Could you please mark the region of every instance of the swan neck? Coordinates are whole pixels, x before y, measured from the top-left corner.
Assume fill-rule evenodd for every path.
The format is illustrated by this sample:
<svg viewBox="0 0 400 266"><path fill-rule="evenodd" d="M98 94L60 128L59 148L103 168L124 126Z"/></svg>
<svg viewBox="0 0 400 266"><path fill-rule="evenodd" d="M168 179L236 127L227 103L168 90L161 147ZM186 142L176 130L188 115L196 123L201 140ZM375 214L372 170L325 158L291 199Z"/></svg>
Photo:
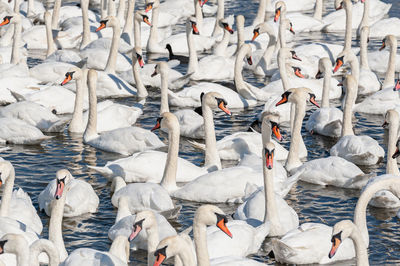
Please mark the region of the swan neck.
<svg viewBox="0 0 400 266"><path fill-rule="evenodd" d="M157 222L155 222L152 227L148 228L147 231L148 238L147 243L147 249L149 254L151 254L154 258L154 255L153 255L157 248L157 246L160 240L159 239L158 227Z"/></svg>
<svg viewBox="0 0 400 266"><path fill-rule="evenodd" d="M352 76L355 78L356 84L356 89L357 87L356 93L357 95L358 90L358 86L360 71L360 65L358 60L354 53L350 51L349 59L351 71Z"/></svg>
<svg viewBox="0 0 400 266"><path fill-rule="evenodd" d="M358 228L354 228L350 236L350 237L353 241L355 247L356 257L356 265L359 266L369 266L367 248L365 244L359 229Z"/></svg>
<svg viewBox="0 0 400 266"><path fill-rule="evenodd" d="M344 46L343 51L347 51L351 49L352 35L352 4L350 0L345 0L345 4L346 20L345 38L345 42Z"/></svg>
<svg viewBox="0 0 400 266"><path fill-rule="evenodd" d="M89 5L89 1L87 0L81 0L82 17L83 23L83 33L80 49L84 49L90 42L91 41L90 36L90 26L88 12Z"/></svg>
<svg viewBox="0 0 400 266"><path fill-rule="evenodd" d="M202 8L201 8L198 0L192 0L194 1L195 15L197 26L198 29L201 35L202 32L203 18Z"/></svg>
<svg viewBox="0 0 400 266"><path fill-rule="evenodd" d="M118 235L113 241L110 248L109 253L117 257L122 261L125 263L128 263L129 259L129 252L126 251L129 249L129 244L128 239L127 237L123 235Z"/></svg>
<svg viewBox="0 0 400 266"><path fill-rule="evenodd" d="M278 31L279 39L279 43L281 48L287 47L286 46L286 31L284 23L282 22L283 20L283 14L282 12L279 24L279 33Z"/></svg>
<svg viewBox="0 0 400 266"><path fill-rule="evenodd" d="M134 57L133 61L133 65L132 69L138 96L141 97L146 97L148 94L146 87L145 87L141 77L140 72L139 74L140 68L139 63L137 59L136 60L135 50L133 50L133 57Z"/></svg>
<svg viewBox="0 0 400 266"><path fill-rule="evenodd" d="M124 12L125 13L126 0L120 0L119 3L118 9L117 12L117 19L119 20L120 24L124 23L125 16Z"/></svg>
<svg viewBox="0 0 400 266"><path fill-rule="evenodd" d="M179 124L176 120L176 123L172 123L168 130L168 136L169 142L167 158L164 170L163 177L161 181L161 186L165 188L169 192L175 191L177 187L176 182L177 167L178 161L179 147L180 131Z"/></svg>
<svg viewBox="0 0 400 266"><path fill-rule="evenodd" d="M60 258L59 253L54 244L50 240L44 239L38 239L30 245L29 250L30 250L29 255L30 253L31 266L39 266L39 260L38 258L39 254L43 252L46 253L49 259L49 266L58 266L60 262Z"/></svg>
<svg viewBox="0 0 400 266"><path fill-rule="evenodd" d="M238 42L236 52L236 54L238 54L241 46L243 45L245 41L244 32L244 17L240 15L236 17L237 32Z"/></svg>
<svg viewBox="0 0 400 266"><path fill-rule="evenodd" d="M226 52L226 50L228 46L230 39L230 33L228 31L224 30L224 33L223 38L217 45L214 50L214 55L219 56L225 56Z"/></svg>
<svg viewBox="0 0 400 266"><path fill-rule="evenodd" d="M363 16L360 24L358 28L359 29L360 29L364 26L369 26L369 18L370 0L366 0L364 3L363 14Z"/></svg>
<svg viewBox="0 0 400 266"><path fill-rule="evenodd" d="M125 217L130 216L131 214L131 212L129 208L129 198L125 196L122 196L118 198L118 208L117 215L115 220L115 224L116 223Z"/></svg>
<svg viewBox="0 0 400 266"><path fill-rule="evenodd" d="M400 175L400 173L399 169L397 165L397 159L393 159L392 156L395 153L396 149L396 144L398 137L399 124L399 120L397 116L397 119L392 119L389 124L388 135L387 159L386 170L386 174Z"/></svg>
<svg viewBox="0 0 400 266"><path fill-rule="evenodd" d="M119 43L119 39L121 34L121 30L119 24L117 22L115 26L113 26L113 37L109 55L105 69L106 72L113 74L115 74L116 65L118 53ZM110 0L110 2L113 2L113 0Z"/></svg>
<svg viewBox="0 0 400 266"><path fill-rule="evenodd" d="M270 231L269 236L275 236L279 235L280 222L279 219L278 212L275 195L274 188L274 184L273 177L274 179L273 169L268 169L265 165L265 161L266 159L263 151L263 167L264 183L265 203L265 207L264 222L265 224L268 220L270 224Z"/></svg>
<svg viewBox="0 0 400 266"><path fill-rule="evenodd" d="M55 0L54 7L53 6L52 21L52 29L57 29L58 25L59 15L62 0Z"/></svg>
<svg viewBox="0 0 400 266"><path fill-rule="evenodd" d="M21 22L18 22L14 24L14 37L12 50L11 61L12 64L18 64L20 61L20 53L21 41L21 37L22 27Z"/></svg>
<svg viewBox="0 0 400 266"><path fill-rule="evenodd" d="M52 202L51 215L49 225L49 240L53 242L59 252L60 260L62 262L67 258L68 254L65 248L63 237L62 228L62 223L67 191L67 186L66 186L62 195L59 200L53 199Z"/></svg>
<svg viewBox="0 0 400 266"><path fill-rule="evenodd" d="M152 22L151 20L152 26L150 30L150 33L147 45L147 51L151 51L155 50L156 45L158 45L158 27L159 11L159 7L157 6L153 8L152 13Z"/></svg>
<svg viewBox="0 0 400 266"><path fill-rule="evenodd" d="M322 20L323 5L323 1L321 0L316 0L314 13L313 18L319 20L323 21Z"/></svg>
<svg viewBox="0 0 400 266"><path fill-rule="evenodd" d="M116 15L115 0L108 0L108 16L113 16L115 17Z"/></svg>
<svg viewBox="0 0 400 266"><path fill-rule="evenodd" d="M74 109L72 117L70 124L68 128L69 132L82 132L84 128L83 113L84 92L84 88L83 83L84 85L83 72L82 75L80 79L76 80L76 91Z"/></svg>
<svg viewBox="0 0 400 266"><path fill-rule="evenodd" d="M134 20L134 43L135 47L142 47L141 38L141 27L140 22L135 19Z"/></svg>
<svg viewBox="0 0 400 266"><path fill-rule="evenodd" d="M368 41L368 31L361 31L360 42L360 65L362 69L370 70L368 60ZM368 2L368 1L369 0L365 1Z"/></svg>
<svg viewBox="0 0 400 266"><path fill-rule="evenodd" d="M45 18L45 23L47 46L47 53L46 55L47 57L55 52L56 50L53 38L52 31L51 22L50 20Z"/></svg>
<svg viewBox="0 0 400 266"><path fill-rule="evenodd" d="M100 10L101 8L100 13L101 13L100 15L101 19L105 19L103 18L107 17L108 10L107 7L107 0L100 0Z"/></svg>
<svg viewBox="0 0 400 266"><path fill-rule="evenodd" d="M188 74L196 72L198 69L198 59L194 41L193 35L191 31L191 28L187 26L186 31L188 48L189 50L189 61L188 68L187 72ZM199 2L197 1L196 1L197 3Z"/></svg>
<svg viewBox="0 0 400 266"><path fill-rule="evenodd" d="M166 112L169 112L168 93L168 79L169 81L168 73L164 71L161 74L161 100L160 111L160 115L161 115Z"/></svg>
<svg viewBox="0 0 400 266"><path fill-rule="evenodd" d="M83 137L85 142L89 141L97 137L98 137L97 130L97 103L96 86L96 82L97 82L96 78L91 77L90 73L88 73L88 78L87 82L89 93L89 115L87 125Z"/></svg>
<svg viewBox="0 0 400 266"><path fill-rule="evenodd" d="M193 223L193 233L195 246L197 261L197 265L200 266L210 266L208 249L207 246L207 241L206 234L207 236L206 227L204 224L199 223L195 216L195 219Z"/></svg>
<svg viewBox="0 0 400 266"><path fill-rule="evenodd" d="M276 48L277 40L277 38L274 32L268 32L269 36L269 40L267 48L264 52L263 57L264 62L267 69L271 65L272 61L273 54Z"/></svg>
<svg viewBox="0 0 400 266"><path fill-rule="evenodd" d="M388 66L385 77L383 88L391 87L394 86L395 82L395 77L396 59L397 45L397 41L394 37L393 40L394 43L391 42L390 49L390 54L389 59Z"/></svg>
<svg viewBox="0 0 400 266"><path fill-rule="evenodd" d="M10 173L8 177L7 178L5 186L4 184L3 194L1 200L0 211L0 215L1 217L5 217L8 216L9 212L12 195L13 185L14 187L15 175L15 170L13 166L11 164Z"/></svg>
<svg viewBox="0 0 400 266"><path fill-rule="evenodd" d="M279 70L281 77L282 85L285 92L291 88L289 82L287 74L286 65L286 59L283 54L284 53L279 53L278 60L278 64ZM279 51L282 51L282 47L281 50Z"/></svg>
<svg viewBox="0 0 400 266"><path fill-rule="evenodd" d="M114 178L112 182L112 187L114 190L114 192L116 192L125 187L126 187L126 183L122 177L118 176L114 177Z"/></svg>
<svg viewBox="0 0 400 266"><path fill-rule="evenodd" d="M212 167L216 167L217 169L221 169L221 163L218 151L217 152L216 141L215 130L212 110L211 109L207 104L203 104L202 106L202 110L204 122L205 134L205 147L206 145L205 154L205 167L209 168Z"/></svg>
<svg viewBox="0 0 400 266"><path fill-rule="evenodd" d="M265 18L266 8L266 0L260 0L260 1L256 17L254 20L252 25L255 26L263 22L264 22Z"/></svg>
<svg viewBox="0 0 400 266"><path fill-rule="evenodd" d="M345 103L343 112L343 116L342 137L345 136L350 135L354 135L352 124L353 105L354 105L356 97L355 88L352 87L346 88L345 101Z"/></svg>
<svg viewBox="0 0 400 266"><path fill-rule="evenodd" d="M323 90L321 107L324 108L328 108L329 106L329 97L331 81L332 73L329 69L326 69L325 71L323 83Z"/></svg>
<svg viewBox="0 0 400 266"><path fill-rule="evenodd" d="M133 17L135 6L135 0L128 0L128 7L127 14L124 27L123 29L123 33L126 33L129 37L129 44L132 44L132 40L133 22ZM139 31L140 33L140 28ZM136 46L136 43L135 44Z"/></svg>
<svg viewBox="0 0 400 266"><path fill-rule="evenodd" d="M295 110L294 121L289 151L288 158L286 165L296 165L301 164L301 163L298 152L299 146L302 141L301 130L303 120L305 115L306 103L305 101L297 101L294 108Z"/></svg>

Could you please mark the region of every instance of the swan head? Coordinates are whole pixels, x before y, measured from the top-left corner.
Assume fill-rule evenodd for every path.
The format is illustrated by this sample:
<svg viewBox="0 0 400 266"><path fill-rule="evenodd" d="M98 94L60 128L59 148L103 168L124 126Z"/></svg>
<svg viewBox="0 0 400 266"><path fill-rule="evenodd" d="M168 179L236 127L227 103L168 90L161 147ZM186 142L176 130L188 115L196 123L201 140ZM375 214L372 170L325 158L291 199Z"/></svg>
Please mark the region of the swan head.
<svg viewBox="0 0 400 266"><path fill-rule="evenodd" d="M273 168L273 161L275 149L275 145L271 142L267 142L263 150L263 156L265 164L265 167L270 170Z"/></svg>
<svg viewBox="0 0 400 266"><path fill-rule="evenodd" d="M95 31L97 32L107 27L113 27L117 28L121 26L120 25L119 21L116 17L112 16L107 16L107 17L103 19L100 21L100 25Z"/></svg>
<svg viewBox="0 0 400 266"><path fill-rule="evenodd" d="M280 131L279 122L280 118L278 114L267 112L265 112L261 114L262 120L262 131L266 131L267 127L269 127L272 132L279 141L280 141L282 140L282 136Z"/></svg>
<svg viewBox="0 0 400 266"><path fill-rule="evenodd" d="M176 116L173 114L169 112L165 112L157 119L156 124L151 130L152 131L162 128L166 128L170 131L173 131L174 129L178 129L177 132L179 132L179 122Z"/></svg>
<svg viewBox="0 0 400 266"><path fill-rule="evenodd" d="M0 26L4 26L5 25L21 23L21 17L20 15L16 13L11 13L13 14L8 15L3 18L3 20L0 24Z"/></svg>
<svg viewBox="0 0 400 266"><path fill-rule="evenodd" d="M140 212L136 214L135 221L133 225L132 231L129 237L129 241L131 241L136 238L137 235L143 230L158 230L157 222L156 217L153 211L147 210Z"/></svg>
<svg viewBox="0 0 400 266"><path fill-rule="evenodd" d="M22 235L18 234L9 233L4 235L0 238L0 255L6 253L14 253L12 254L25 253L27 256L29 253L29 249L28 247L29 245L27 241Z"/></svg>
<svg viewBox="0 0 400 266"><path fill-rule="evenodd" d="M135 12L134 19L140 23L141 22L143 22L150 26L152 26L151 22L150 24L150 20L149 18L145 12L146 11L139 10Z"/></svg>
<svg viewBox="0 0 400 266"><path fill-rule="evenodd" d="M397 40L395 36L393 35L387 35L382 41L382 45L379 49L379 51L382 51L386 46L397 47Z"/></svg>
<svg viewBox="0 0 400 266"><path fill-rule="evenodd" d="M156 258L155 263L154 261L154 266L159 266L163 263L165 259L179 255L183 250L187 248L190 244L183 236L179 235L175 235L173 236L167 237L160 241L154 254Z"/></svg>
<svg viewBox="0 0 400 266"><path fill-rule="evenodd" d="M307 101L308 99L311 103L319 108L320 107L316 101L315 99L316 97L314 93L311 89L303 87L299 88L293 88L288 90L281 95L281 100L275 105L278 106L287 102L296 103L300 103L303 101Z"/></svg>
<svg viewBox="0 0 400 266"><path fill-rule="evenodd" d="M71 174L68 170L64 169L60 169L62 170L57 171L56 176L56 191L54 196L56 200L60 199L66 193L62 193L65 191L69 189L69 185L73 178Z"/></svg>
<svg viewBox="0 0 400 266"><path fill-rule="evenodd" d="M209 92L205 94L203 92L200 97L202 104L207 105L212 109L219 109L226 113L226 114L231 115L231 113L229 109L227 107L228 103L227 102L220 93L216 92Z"/></svg>
<svg viewBox="0 0 400 266"><path fill-rule="evenodd" d="M219 22L219 26L230 33L231 34L235 33L234 32L230 25L229 24L226 19L222 18L224 19L220 19Z"/></svg>
<svg viewBox="0 0 400 266"><path fill-rule="evenodd" d="M382 125L383 128L387 128L391 123L398 123L400 121L399 114L395 109L391 109L387 111L385 115L384 122Z"/></svg>
<svg viewBox="0 0 400 266"><path fill-rule="evenodd" d="M192 34L197 35L201 34L200 33L197 27L197 21L195 17L191 17L189 18L188 19L186 25L186 32L188 33L192 32Z"/></svg>
<svg viewBox="0 0 400 266"><path fill-rule="evenodd" d="M237 56L238 58L241 57L246 57L247 62L250 66L251 65L253 64L252 55L252 49L250 45L246 43L240 47L239 52ZM240 56L239 55L240 53Z"/></svg>
<svg viewBox="0 0 400 266"><path fill-rule="evenodd" d="M139 65L142 69L144 66L144 62L142 53L142 49L139 47L134 47L133 51L132 52L132 60L134 65L137 61Z"/></svg>
<svg viewBox="0 0 400 266"><path fill-rule="evenodd" d="M315 77L316 79L320 79L323 78L324 74L327 73L332 74L332 69L331 71L332 65L331 60L327 57L321 57L318 64L318 71Z"/></svg>
<svg viewBox="0 0 400 266"><path fill-rule="evenodd" d="M0 186L3 184L5 184L10 176L11 176L12 171L14 171L11 162L7 161L1 161L0 164Z"/></svg>
<svg viewBox="0 0 400 266"><path fill-rule="evenodd" d="M154 71L151 76L152 77L157 76L155 75L161 74L161 75L165 74L169 72L169 67L167 62L163 61L162 61L158 63L157 63L155 67Z"/></svg>
<svg viewBox="0 0 400 266"><path fill-rule="evenodd" d="M77 67L73 67L68 70L68 71L65 75L65 77L61 85L62 86L68 83L69 81L74 80L78 80L82 79L83 75L83 71L79 68Z"/></svg>
<svg viewBox="0 0 400 266"><path fill-rule="evenodd" d="M195 214L194 221L194 227L199 226L208 226L215 225L222 231L230 237L232 238L232 234L229 230L226 224L228 220L225 214L219 207L212 205L201 205L197 210Z"/></svg>
<svg viewBox="0 0 400 266"><path fill-rule="evenodd" d="M194 1L198 1L198 2L201 8L202 7L203 7L206 2L208 2L208 0L196 0Z"/></svg>
<svg viewBox="0 0 400 266"><path fill-rule="evenodd" d="M278 1L275 5L275 11L274 22L277 22L282 13L285 13L286 11L286 4L282 1Z"/></svg>
<svg viewBox="0 0 400 266"><path fill-rule="evenodd" d="M395 91L399 91L400 89L400 77L398 77L397 81L394 88L392 89Z"/></svg>
<svg viewBox="0 0 400 266"><path fill-rule="evenodd" d="M348 220L343 220L335 224L332 230L332 239L331 237L332 247L328 255L330 259L331 258L335 255L341 243L346 239L350 237L353 232L353 230L357 230L357 228L352 221Z"/></svg>
<svg viewBox="0 0 400 266"><path fill-rule="evenodd" d="M292 66L292 68L294 72L295 75L300 78L305 78L305 77L301 72L301 68L294 66Z"/></svg>

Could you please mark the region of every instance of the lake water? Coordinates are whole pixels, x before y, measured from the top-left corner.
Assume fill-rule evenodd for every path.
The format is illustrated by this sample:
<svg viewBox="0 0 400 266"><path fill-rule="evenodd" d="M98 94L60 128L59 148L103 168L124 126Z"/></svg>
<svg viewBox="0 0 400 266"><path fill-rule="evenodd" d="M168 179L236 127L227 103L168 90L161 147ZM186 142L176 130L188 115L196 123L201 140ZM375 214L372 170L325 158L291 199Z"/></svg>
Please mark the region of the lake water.
<svg viewBox="0 0 400 266"><path fill-rule="evenodd" d="M105 178L86 167L92 165L102 166L108 161L120 158L118 155L97 150L88 145L83 144L81 136L72 136L66 132L54 135L54 137L38 146L10 146L11 149L0 154L3 158L12 162L16 170L16 187L21 187L29 193L35 206L38 207L37 196L55 176L56 171L67 167L76 178L84 179L92 185L100 198L99 210L95 214L64 220L64 239L68 253L80 247L88 247L104 251L108 250L111 243L107 236L108 229L113 225L117 211L112 205L110 199L111 194L110 185ZM340 189L331 187L326 188L299 182L287 197L287 201L299 215L300 223L309 222L321 222L332 226L339 220L353 218L354 210L360 191ZM371 265L400 265L400 222L395 210L378 209L369 207L367 217L370 236L369 257ZM216 133L218 139L235 132L247 130L249 123L262 109L261 106L238 113L234 113L231 118L217 112L215 116ZM379 116L356 115L356 134L364 134L373 137L386 149L384 142L383 118ZM329 149L334 144L333 140L303 131L303 137L309 152L308 160L329 156ZM159 89L149 88L149 96L142 116L136 125L149 129L153 126L159 113ZM259 4L257 0L226 0L226 14L243 14L246 19L246 26L250 24ZM170 222L180 231L191 225L194 212L202 204L178 200L177 204L182 205L182 210L178 218ZM344 34L321 34L296 34L296 44L323 40L343 44ZM204 155L191 147L184 137L181 142L180 156L201 166ZM131 252L131 265L146 265L146 252ZM270 264L276 263L261 249L258 253L250 257ZM398 0L383 0L393 5L389 15L398 17L400 13L400 4ZM363 170L380 174L384 173L386 160L377 165ZM48 238L48 218L44 213L40 213L44 228L42 237ZM262 86L264 82L254 78L250 73L244 72L246 80L257 86ZM218 204L228 214L232 214L238 205ZM380 44L380 40L371 40L369 48L375 51ZM131 106L137 99L131 98L117 101ZM325 1L326 11L333 10L333 1ZM289 148L288 135L283 142L284 147ZM338 263L338 265L353 265L355 261ZM186 66L180 66L177 70L186 71ZM161 133L162 140L166 141L166 135ZM358 45L358 41L353 41L353 45ZM283 127L283 131L288 132L287 128ZM305 122L310 113L308 110ZM225 165L232 165L228 161ZM268 240L264 243L268 246Z"/></svg>

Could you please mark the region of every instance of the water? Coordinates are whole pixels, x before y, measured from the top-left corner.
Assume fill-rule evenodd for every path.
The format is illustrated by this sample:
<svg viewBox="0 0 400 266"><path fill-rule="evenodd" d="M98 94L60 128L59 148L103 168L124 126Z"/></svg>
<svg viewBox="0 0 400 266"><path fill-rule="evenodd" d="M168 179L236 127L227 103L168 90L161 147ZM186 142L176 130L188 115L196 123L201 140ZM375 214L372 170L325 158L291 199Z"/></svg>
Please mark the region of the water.
<svg viewBox="0 0 400 266"><path fill-rule="evenodd" d="M108 250L111 243L107 236L108 229L113 225L117 210L112 206L110 185L105 178L89 169L87 165L102 166L108 161L118 159L119 155L96 150L90 146L83 144L81 136L72 136L66 132L59 134L53 134L54 138L43 143L39 146L10 146L11 149L0 154L3 158L12 162L16 171L16 187L22 187L31 197L38 210L37 196L55 176L56 171L67 167L76 178L85 180L91 184L100 198L99 210L95 214L72 218L65 218L63 222L64 241L69 252L81 247L87 247L104 251ZM359 192L355 190L348 190L331 187L326 188L299 182L287 197L287 201L299 215L300 223L309 222L321 222L332 226L338 221L344 219L352 219ZM387 210L368 207L367 217L370 236L369 257L371 265L400 265L400 225L395 210ZM238 131L247 130L250 121L261 111L261 106L238 113L234 113L231 118L217 112L215 116L216 133L218 139ZM369 116L356 114L356 134L370 135L384 147L384 131L381 127L384 118L380 116ZM303 131L303 137L309 152L308 160L328 156L330 147L334 144L333 140ZM136 124L149 130L153 126L158 115L160 98L158 89L150 88L143 115ZM246 26L250 24L258 6L257 0L226 0L226 14L243 14L246 19ZM195 211L200 203L177 201L176 204L182 205L182 210L178 218L170 222L179 231L190 226ZM297 43L309 43L315 41L322 41L343 43L343 34L297 34L296 39ZM192 148L185 138L181 139L180 156L201 166L203 159L203 154ZM146 265L146 252L131 252L131 265ZM259 261L274 264L274 260L268 257L263 249L251 257ZM397 0L383 0L393 5L389 15L398 17L400 6ZM386 161L377 165L363 170L380 174L384 173ZM40 216L44 226L42 237L48 238L48 217L42 212ZM262 86L263 82L244 71L246 80L257 86ZM218 204L228 214L233 213L238 205L231 204ZM115 100L123 104L131 105L136 102L135 98ZM371 39L370 49L375 51L380 44L380 40ZM326 1L326 10L333 10L333 1ZM283 142L284 147L289 148L288 136ZM352 261L339 263L337 265L354 265ZM185 72L187 66L181 66L178 70ZM38 64L39 60L30 60L31 64ZM158 133L164 141L166 134ZM182 29L182 23L175 28ZM306 121L311 111L307 111ZM268 239L265 243L266 250L268 246ZM357 41L353 41L353 45L358 45ZM226 166L233 162L225 162ZM283 131L289 131L284 126Z"/></svg>

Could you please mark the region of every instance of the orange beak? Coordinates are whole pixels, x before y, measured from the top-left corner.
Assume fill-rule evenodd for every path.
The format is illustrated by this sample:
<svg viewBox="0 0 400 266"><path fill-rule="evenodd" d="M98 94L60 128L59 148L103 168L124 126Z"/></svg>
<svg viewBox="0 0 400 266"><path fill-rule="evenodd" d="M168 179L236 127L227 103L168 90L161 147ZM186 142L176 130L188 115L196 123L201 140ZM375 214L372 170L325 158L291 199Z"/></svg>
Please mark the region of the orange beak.
<svg viewBox="0 0 400 266"><path fill-rule="evenodd" d="M141 68L145 67L144 66L144 62L142 57L140 57L139 59L138 57L138 62Z"/></svg>
<svg viewBox="0 0 400 266"><path fill-rule="evenodd" d="M225 219L221 219L221 220L217 222L217 227L225 233L231 238L232 238L232 234L227 227L225 223Z"/></svg>
<svg viewBox="0 0 400 266"><path fill-rule="evenodd" d="M278 103L277 102L275 106L278 106L287 102L288 100L287 96L285 94L282 96L282 98Z"/></svg>
<svg viewBox="0 0 400 266"><path fill-rule="evenodd" d="M198 35L199 35L199 31L196 24L192 23L193 34Z"/></svg>
<svg viewBox="0 0 400 266"><path fill-rule="evenodd" d="M277 22L280 16L281 12L281 11L280 8L276 9L275 13L274 22Z"/></svg>
<svg viewBox="0 0 400 266"><path fill-rule="evenodd" d="M282 135L281 135L279 127L275 125L272 129L273 133L278 140L281 141L282 139Z"/></svg>
<svg viewBox="0 0 400 266"><path fill-rule="evenodd" d="M334 238L334 240L332 244L332 247L329 253L329 258L331 258L336 254L337 250L338 249L341 242L338 238Z"/></svg>
<svg viewBox="0 0 400 266"><path fill-rule="evenodd" d="M252 65L253 64L252 57L251 56L247 58L247 61L249 65Z"/></svg>
<svg viewBox="0 0 400 266"><path fill-rule="evenodd" d="M150 130L153 131L154 131L160 128L161 124L160 126L160 121L158 118L156 125Z"/></svg>
<svg viewBox="0 0 400 266"><path fill-rule="evenodd" d="M97 32L105 28L106 26L106 24L102 22L101 21L101 25L95 30Z"/></svg>
<svg viewBox="0 0 400 266"><path fill-rule="evenodd" d="M62 86L66 84L70 81L71 81L72 78L71 75L67 75L63 82L62 81L61 86Z"/></svg>
<svg viewBox="0 0 400 266"><path fill-rule="evenodd" d="M295 35L295 30L294 32L293 28L291 24L290 27L289 31L294 35Z"/></svg>
<svg viewBox="0 0 400 266"><path fill-rule="evenodd" d="M142 229L142 227L138 225L136 226L134 226L134 230L132 232L129 237L129 241L131 241L136 238L136 237L140 232Z"/></svg>
<svg viewBox="0 0 400 266"><path fill-rule="evenodd" d="M65 185L63 180L58 180L57 178L57 185L56 189L55 196L54 196L57 200L61 198L63 191Z"/></svg>
<svg viewBox="0 0 400 266"><path fill-rule="evenodd" d="M8 18L4 18L3 22L1 24L0 22L0 26L3 26L9 24L10 22Z"/></svg>
<svg viewBox="0 0 400 266"><path fill-rule="evenodd" d="M259 31L255 30L253 32L253 36L252 41L254 41L259 35Z"/></svg>
<svg viewBox="0 0 400 266"><path fill-rule="evenodd" d="M208 0L202 0L204 1L200 0L199 1L200 7L203 7L204 5Z"/></svg>
<svg viewBox="0 0 400 266"><path fill-rule="evenodd" d="M296 68L295 71L295 75L300 78L304 78L304 76L301 72L299 68Z"/></svg>
<svg viewBox="0 0 400 266"><path fill-rule="evenodd" d="M231 114L230 110L226 107L224 106L224 102L220 101L222 102L218 105L219 109L220 109L226 113L226 114L231 115Z"/></svg>
<svg viewBox="0 0 400 266"><path fill-rule="evenodd" d="M316 106L316 107L320 108L320 107L316 101L315 98L315 96L313 96L310 98L310 102Z"/></svg>
<svg viewBox="0 0 400 266"><path fill-rule="evenodd" d="M0 188L2 185L2 180L0 180Z"/></svg>
<svg viewBox="0 0 400 266"><path fill-rule="evenodd" d="M144 22L151 27L152 25L149 20L148 17L144 17L143 19L143 23Z"/></svg>
<svg viewBox="0 0 400 266"><path fill-rule="evenodd" d="M385 40L384 42L383 40L382 45L379 49L379 51L381 51L386 47ZM0 24L0 26L1 26L1 25Z"/></svg>
<svg viewBox="0 0 400 266"><path fill-rule="evenodd" d="M224 28L231 34L235 33L234 32L232 28L228 25L227 24Z"/></svg>
<svg viewBox="0 0 400 266"><path fill-rule="evenodd" d="M338 10L339 10L343 8L342 3L339 5L340 6L335 9Z"/></svg>
<svg viewBox="0 0 400 266"><path fill-rule="evenodd" d="M397 81L395 86L393 90L395 91L399 91L400 89L400 77Z"/></svg>
<svg viewBox="0 0 400 266"><path fill-rule="evenodd" d="M336 61L336 65L333 71L333 73L336 73L341 66L343 65L343 61L339 59Z"/></svg>
<svg viewBox="0 0 400 266"><path fill-rule="evenodd" d="M273 167L273 153L269 153L267 150L266 155L266 166L270 171Z"/></svg>
<svg viewBox="0 0 400 266"><path fill-rule="evenodd" d="M166 258L167 257L160 253L158 254L157 255L156 260L153 265L154 266L160 266L162 263Z"/></svg>
<svg viewBox="0 0 400 266"><path fill-rule="evenodd" d="M146 5L145 13L146 11L146 13L150 11L150 9L151 11L153 7L153 3L150 3Z"/></svg>

